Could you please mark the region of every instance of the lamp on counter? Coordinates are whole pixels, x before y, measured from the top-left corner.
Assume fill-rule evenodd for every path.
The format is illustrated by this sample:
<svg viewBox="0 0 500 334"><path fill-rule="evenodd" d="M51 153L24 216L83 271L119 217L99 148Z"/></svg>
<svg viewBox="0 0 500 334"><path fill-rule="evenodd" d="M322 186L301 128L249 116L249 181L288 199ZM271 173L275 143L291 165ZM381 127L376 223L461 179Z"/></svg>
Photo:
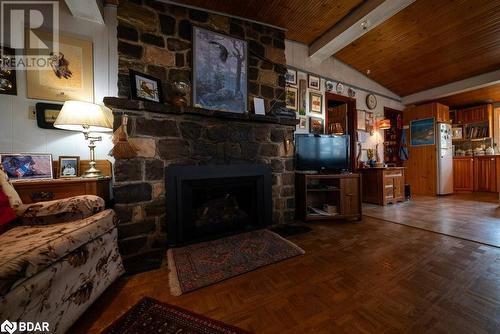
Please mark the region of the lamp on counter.
<svg viewBox="0 0 500 334"><path fill-rule="evenodd" d="M111 110L107 107L87 102L77 101L66 101L63 106L57 118L54 123L54 127L61 129L75 131L79 131L83 132L85 139L89 140L90 158L90 168L81 176L89 178L102 176L102 172L96 168L95 155L95 143L102 140L101 136L90 135L90 132L111 132L113 127Z"/></svg>
<svg viewBox="0 0 500 334"><path fill-rule="evenodd" d="M391 123L390 119L382 119L381 121L380 119L379 125L379 129L383 130L390 129L391 127Z"/></svg>
<svg viewBox="0 0 500 334"><path fill-rule="evenodd" d="M344 131L342 127L341 123L331 123L329 126L329 132L330 134L339 135L343 135L344 133Z"/></svg>

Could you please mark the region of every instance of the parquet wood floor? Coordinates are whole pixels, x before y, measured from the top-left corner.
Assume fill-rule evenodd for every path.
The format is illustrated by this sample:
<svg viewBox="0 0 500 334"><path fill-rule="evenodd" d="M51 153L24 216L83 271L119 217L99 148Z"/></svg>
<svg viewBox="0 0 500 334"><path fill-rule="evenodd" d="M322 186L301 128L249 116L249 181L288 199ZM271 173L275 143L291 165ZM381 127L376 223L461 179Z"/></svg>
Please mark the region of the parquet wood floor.
<svg viewBox="0 0 500 334"><path fill-rule="evenodd" d="M108 289L71 329L69 333L96 333L106 327L144 296L149 296L257 333L500 333L500 249L469 241L406 226L366 217L360 222L314 224L311 232L289 238L305 250L305 254L178 297L170 296L168 285L168 272L166 268L120 279Z"/></svg>
<svg viewBox="0 0 500 334"><path fill-rule="evenodd" d="M498 194L490 193L464 193L455 195L438 197L424 196L416 196L410 201L381 207L376 205L368 204L363 204L363 214L368 216L432 231L500 247L500 206L498 202Z"/></svg>

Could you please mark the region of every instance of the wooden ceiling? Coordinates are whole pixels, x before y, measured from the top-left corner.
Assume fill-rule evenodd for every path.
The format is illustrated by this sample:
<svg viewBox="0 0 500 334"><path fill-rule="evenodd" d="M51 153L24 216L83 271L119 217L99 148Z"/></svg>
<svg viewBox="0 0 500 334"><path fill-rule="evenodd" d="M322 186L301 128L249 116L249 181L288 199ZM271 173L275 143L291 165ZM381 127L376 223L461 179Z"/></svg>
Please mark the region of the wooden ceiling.
<svg viewBox="0 0 500 334"><path fill-rule="evenodd" d="M491 103L500 102L500 83L497 84L470 91L462 93L457 94L443 98L439 99L437 102L444 104L453 108L461 107L476 104Z"/></svg>
<svg viewBox="0 0 500 334"><path fill-rule="evenodd" d="M286 34L286 38L308 44L312 42L354 9L365 1L363 0L307 0L208 0L177 0L178 3L194 6L245 18L269 24L287 29Z"/></svg>
<svg viewBox="0 0 500 334"><path fill-rule="evenodd" d="M400 95L404 96L500 68L500 0L418 0L379 26L375 28L336 54L337 58L364 73L369 69L371 78Z"/></svg>

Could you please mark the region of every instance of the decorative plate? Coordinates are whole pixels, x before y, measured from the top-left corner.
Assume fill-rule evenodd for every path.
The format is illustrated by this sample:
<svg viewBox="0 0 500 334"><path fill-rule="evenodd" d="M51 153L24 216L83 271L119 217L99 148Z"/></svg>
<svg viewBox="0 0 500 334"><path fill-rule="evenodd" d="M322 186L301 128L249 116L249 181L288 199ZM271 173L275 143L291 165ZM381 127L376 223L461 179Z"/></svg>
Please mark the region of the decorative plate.
<svg viewBox="0 0 500 334"><path fill-rule="evenodd" d="M338 94L342 94L343 90L344 90L344 88L343 84L339 82L336 87L336 91Z"/></svg>
<svg viewBox="0 0 500 334"><path fill-rule="evenodd" d="M348 96L352 98L355 97L355 93L356 94L354 89L350 88L348 90Z"/></svg>
<svg viewBox="0 0 500 334"><path fill-rule="evenodd" d="M368 108L372 110L373 109L377 106L377 100L375 95L374 94L370 94L366 96L366 103Z"/></svg>
<svg viewBox="0 0 500 334"><path fill-rule="evenodd" d="M332 91L334 88L334 83L331 81L326 81L325 84L325 89L328 91Z"/></svg>

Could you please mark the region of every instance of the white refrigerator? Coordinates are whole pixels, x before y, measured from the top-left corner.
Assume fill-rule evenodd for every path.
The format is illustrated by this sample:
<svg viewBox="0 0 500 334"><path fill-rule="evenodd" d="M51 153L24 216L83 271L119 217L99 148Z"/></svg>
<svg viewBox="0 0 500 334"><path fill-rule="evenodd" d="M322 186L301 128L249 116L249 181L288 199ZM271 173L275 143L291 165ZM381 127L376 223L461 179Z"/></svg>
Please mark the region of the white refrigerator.
<svg viewBox="0 0 500 334"><path fill-rule="evenodd" d="M437 123L437 137L436 135L437 143L436 147L437 149L437 194L440 195L453 194L453 158L451 125L444 123Z"/></svg>

